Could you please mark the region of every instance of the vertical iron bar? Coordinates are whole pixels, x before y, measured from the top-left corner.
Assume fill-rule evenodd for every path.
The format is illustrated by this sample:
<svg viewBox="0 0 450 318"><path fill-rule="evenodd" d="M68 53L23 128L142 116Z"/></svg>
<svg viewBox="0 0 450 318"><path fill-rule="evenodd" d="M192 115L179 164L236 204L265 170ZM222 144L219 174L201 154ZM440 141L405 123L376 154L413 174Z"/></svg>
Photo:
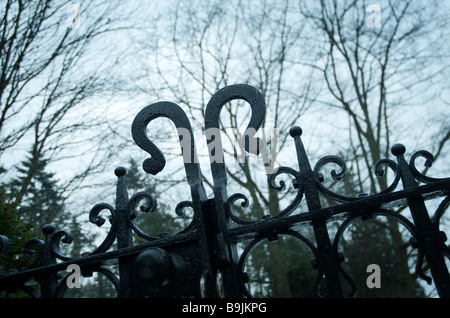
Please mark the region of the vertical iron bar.
<svg viewBox="0 0 450 318"><path fill-rule="evenodd" d="M39 262L39 266L44 266L49 265L56 264L56 258L53 254L51 248L51 242L52 236L55 231L55 227L52 225L45 225L42 230L45 236L45 241L44 245L40 248ZM45 276L40 276L35 279L40 284L41 294L41 298L55 298L55 293L58 283L57 279L58 279L56 271L55 272Z"/></svg>
<svg viewBox="0 0 450 318"><path fill-rule="evenodd" d="M224 208L225 203L224 199L226 196L223 192L225 188L215 185L214 190L215 198L205 202L204 207L203 217L205 228L209 228L207 231L212 263L216 297L223 298L241 298L240 285L238 279L236 266L238 261L236 246L233 244L228 236L228 230L230 227L230 221Z"/></svg>
<svg viewBox="0 0 450 318"><path fill-rule="evenodd" d="M116 193L116 216L114 221L116 224L117 248L119 249L128 247L133 245L132 238L132 230L128 223L128 204L129 200L127 188L124 179L126 173L126 169L122 167L117 167L115 173L118 178ZM127 256L119 258L120 287L118 293L120 298L128 298L133 296L133 280L132 276L133 256Z"/></svg>
<svg viewBox="0 0 450 318"><path fill-rule="evenodd" d="M434 228L425 205L422 195L414 195L407 198L408 205L410 209L417 231L417 236L419 247L424 253L429 266L437 290L440 297L450 298L450 277L441 248L443 241L438 228ZM391 150L392 154L396 156L398 164L401 170L401 176L404 189L406 190L418 187L417 183L404 156L406 150L403 144L395 144Z"/></svg>
<svg viewBox="0 0 450 318"><path fill-rule="evenodd" d="M324 272L326 282L331 297L343 297L343 293L339 275L339 261L338 256L332 247L327 228L325 219L315 219L312 223L319 254L318 264ZM302 131L300 127L292 127L289 134L294 138L299 166L299 173L297 177L298 184L303 188L309 211L313 211L321 208L320 200L314 179L314 175L312 170L303 144L301 138Z"/></svg>
<svg viewBox="0 0 450 318"><path fill-rule="evenodd" d="M197 283L198 289L198 296L204 298L213 298L215 293L214 288L214 280L211 254L209 248L211 242L209 233L210 229L210 224L208 221L207 208L204 207L208 202L204 188L202 184L191 184L192 207L194 211L194 215L197 235L198 235L198 244L196 248L198 248L200 263L202 267L201 271L202 273Z"/></svg>

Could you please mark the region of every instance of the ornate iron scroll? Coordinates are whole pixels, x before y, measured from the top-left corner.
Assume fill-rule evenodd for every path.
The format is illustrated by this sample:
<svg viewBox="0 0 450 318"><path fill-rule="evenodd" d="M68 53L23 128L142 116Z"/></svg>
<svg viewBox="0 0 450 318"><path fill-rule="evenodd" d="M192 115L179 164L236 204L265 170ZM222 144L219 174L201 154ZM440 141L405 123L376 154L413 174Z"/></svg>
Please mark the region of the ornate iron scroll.
<svg viewBox="0 0 450 318"><path fill-rule="evenodd" d="M174 212L179 216L184 216L183 210L188 207L195 211L191 223L181 231L171 235L153 236L141 230L135 221L138 216L137 209L145 213L157 211L157 204L152 193L139 192L129 197L124 179L126 168L116 167L117 185L115 206L103 202L94 206L89 213L89 221L101 227L108 221L100 214L108 212L110 226L106 237L93 251L74 258L64 255L60 247L61 243L70 244L75 238L67 232L58 230L49 224L43 228L44 240L32 239L26 245L26 250L35 255L35 260L29 269L0 275L0 293L7 295L22 290L32 297L63 297L67 291L70 274L60 275L71 263L80 266L82 278L97 272L111 282L120 297L252 297L246 265L257 246L265 242L272 242L281 237L290 237L305 245L312 255L311 266L316 272L315 295L321 297L321 285L326 284L329 297L352 297L357 293L356 284L341 264L346 260L339 247L346 230L357 220L367 220L377 216L389 218L407 229L412 248L418 249L416 267L417 275L428 283L434 283L440 297L450 297L450 276L444 259L450 257L445 234L440 228L440 221L450 202L450 178L438 179L423 175L416 167L418 157L424 158L426 167L430 167L434 158L428 151L418 151L412 155L409 163L404 159L405 147L398 143L391 148L396 161L386 158L376 163L373 171L377 177L382 177L388 168L395 174L392 182L380 193L350 197L332 191L325 186L325 179L331 177L336 183L344 178L347 171L345 162L337 156L326 156L311 165L301 139L302 129L295 126L289 131L296 148L297 167L278 167L267 179L271 191L283 191L286 187L282 174L292 180L294 199L276 215L266 214L261 220L243 220L235 211L235 205L238 201L244 209L251 201L241 193L227 194L227 176L222 147L219 120L222 107L232 100L245 100L251 108L251 116L243 139L239 141L247 152L259 154L265 145L256 135L264 120L266 107L262 93L249 85L231 85L215 93L205 108L205 130L213 180L213 198L208 198L203 184L191 125L187 116L180 106L170 102L154 103L141 110L134 119L131 130L135 143L150 155L143 163L144 171L153 175L163 172L166 162L165 156L147 134L147 128L158 116L170 119L177 129L187 180L191 193L191 200L178 203ZM432 198L442 198L438 208L430 217L424 202ZM0 235L0 253L7 253L10 240ZM405 206L411 210L412 220L396 212L395 208ZM336 165L339 171L331 170L330 176L323 174L326 166ZM321 196L333 201L335 205L322 207ZM329 224L332 220L340 222L336 231L330 231ZM305 228L312 228L314 241L302 232ZM426 259L431 277L423 270ZM148 205L137 206L142 199L147 199ZM135 244L133 234L145 243ZM243 242L249 243L242 249L236 247ZM351 287L348 291L343 289L343 283ZM303 209L302 201L306 203L307 211ZM108 268L112 264L116 266L115 270Z"/></svg>

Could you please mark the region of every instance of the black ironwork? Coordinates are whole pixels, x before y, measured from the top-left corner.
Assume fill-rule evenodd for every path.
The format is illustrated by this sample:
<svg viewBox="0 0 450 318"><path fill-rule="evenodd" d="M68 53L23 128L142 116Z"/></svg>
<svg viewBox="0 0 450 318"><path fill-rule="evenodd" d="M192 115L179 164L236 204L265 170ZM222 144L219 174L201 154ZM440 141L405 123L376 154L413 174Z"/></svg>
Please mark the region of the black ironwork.
<svg viewBox="0 0 450 318"><path fill-rule="evenodd" d="M180 202L176 208L176 214L183 217L185 208L190 207L193 211L192 222L183 230L177 234L155 237L143 232L136 223L136 206L145 197L149 202L148 206L140 206L141 211L148 212L155 210L156 202L151 193L139 192L129 197L124 180L126 169L122 167L116 168L115 173L118 178L115 207L105 203L94 205L89 214L89 221L101 227L106 221L99 213L109 210L111 227L104 241L93 251L76 258L65 257L60 249L60 243L72 243L73 236L48 224L43 229L45 240L33 239L27 243L26 250L37 248L36 260L27 270L0 275L0 292L8 294L23 290L33 297L63 297L67 289L67 268L71 263L80 266L82 276L90 276L94 272L101 273L113 283L119 297L253 297L247 286L248 277L245 271L245 264L252 250L263 241L273 241L282 236L295 237L305 244L313 254L312 266L317 271L316 292L320 297L319 287L324 280L331 297L355 296L355 285L352 279L343 269L344 256L339 252L339 242L348 226L357 219L367 219L379 215L394 219L409 231L412 246L418 250L416 273L430 283L434 281L439 297L450 297L450 276L444 259L450 257L444 232L439 229L439 222L450 201L450 178L440 179L425 176L416 169L416 158L426 158L426 165L430 167L434 157L428 151L419 151L413 154L408 164L404 157L405 147L399 143L392 147L392 153L398 160L382 159L375 166L375 175L382 176L388 168L396 175L392 183L386 190L377 194L349 197L332 192L324 186L323 168L330 164L339 165L340 171L331 170L331 178L341 180L346 172L345 162L337 156L324 156L312 168L301 139L302 131L298 126L289 130L296 147L298 168L280 167L268 177L269 187L276 191L283 191L285 183L276 179L282 174L292 179L296 194L294 201L278 214L256 221L244 220L234 212L234 204L239 200L244 208L250 202L244 194L227 194L227 177L219 131L219 118L222 107L234 99L245 100L251 107L251 117L242 144L246 151L258 154L265 145L255 135L264 120L266 108L264 99L259 91L248 85L232 85L219 90L211 99L205 110L205 129L211 162L214 196L208 199L202 180L191 125L184 111L174 103L160 102L147 106L138 113L132 125L132 136L138 146L151 155L142 165L146 173L157 174L165 167L165 156L146 134L147 127L154 118L167 117L174 123L179 133L185 169L192 200ZM431 218L424 202L432 198L444 198ZM302 227L311 226L315 237L315 244L301 234ZM408 206L412 215L412 221L393 210L401 206ZM329 207L322 207L319 194L323 195L339 204ZM327 223L342 220L332 239ZM346 280L353 288L349 295L344 294L341 280ZM117 260L118 276L104 266ZM8 239L0 235L1 251L5 252L9 245ZM309 211L295 213L304 197ZM134 245L133 232L147 243ZM425 275L422 268L425 258L432 276ZM244 250L238 250L237 243L250 241ZM39 289L32 288L30 282L38 283ZM396 190L401 182L403 189ZM116 241L117 249L112 248Z"/></svg>

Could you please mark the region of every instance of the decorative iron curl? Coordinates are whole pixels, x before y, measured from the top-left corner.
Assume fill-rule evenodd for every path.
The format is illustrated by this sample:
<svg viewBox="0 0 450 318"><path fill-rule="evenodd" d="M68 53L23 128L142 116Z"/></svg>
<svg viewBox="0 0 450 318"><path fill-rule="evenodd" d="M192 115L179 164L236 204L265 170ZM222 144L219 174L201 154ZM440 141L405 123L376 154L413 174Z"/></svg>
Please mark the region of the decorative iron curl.
<svg viewBox="0 0 450 318"><path fill-rule="evenodd" d="M414 177L418 180L426 184L438 181L444 180L447 178L437 178L429 177L424 175L420 172L418 170L416 167L416 162L415 162L418 157L422 157L426 159L425 163L424 164L425 167L430 168L432 165L434 161L434 156L429 152L425 150L421 150L416 152L411 156L409 164L410 169Z"/></svg>
<svg viewBox="0 0 450 318"><path fill-rule="evenodd" d="M354 201L367 194L362 193L355 197L351 197L340 195L331 191L323 186L324 176L320 171L326 165L331 163L336 164L342 169L338 174L333 168L330 173L333 180L338 181L342 179L346 174L347 170L345 162L340 157L334 156L325 156L318 161L314 169L315 174L317 178L316 183L319 190L323 193L339 202L345 203ZM397 163L390 159L381 159L374 165L374 174L380 178L384 176L387 171L381 167L386 167L394 171L395 177L391 184L384 190L376 194L381 194L393 192L396 188L401 178L400 168Z"/></svg>
<svg viewBox="0 0 450 318"><path fill-rule="evenodd" d="M276 179L279 175L284 174L288 174L293 177L294 188L297 189L297 194L293 201L285 208L276 215L267 215L262 218L269 216L272 218L276 218L286 216L292 213L295 209L300 203L302 199L303 195L303 189L299 186L296 178L298 174L297 171L289 167L279 167L274 174L269 174L267 178L269 187L276 191L281 191L285 190L286 186L285 182L281 179L278 186L276 183ZM244 200L241 204L242 208L247 208L249 205L249 200L243 193L237 193L230 196L226 202L227 210L229 215L232 220L239 224L250 224L260 221L258 220L252 221L243 219L237 216L233 207L234 203L238 200Z"/></svg>
<svg viewBox="0 0 450 318"><path fill-rule="evenodd" d="M195 214L195 210L194 203L191 201L181 201L183 202L179 202L175 208L175 212L178 216L182 218L186 218L187 217L183 210L188 207L194 210L194 216ZM178 233L184 233L190 231L194 224L194 221L195 217L194 217L188 226L183 230Z"/></svg>
<svg viewBox="0 0 450 318"><path fill-rule="evenodd" d="M226 203L228 216L235 222L239 224L251 224L255 222L255 221L244 220L236 215L234 210L233 207L234 203L239 200L243 200L241 203L241 207L246 208L249 206L249 201L247 197L244 194L240 193L235 193L229 197Z"/></svg>
<svg viewBox="0 0 450 318"><path fill-rule="evenodd" d="M180 217L186 217L185 212L184 214L183 209L189 207L193 209L194 207L194 203L191 201L181 201L183 202L179 202L175 208L175 213Z"/></svg>
<svg viewBox="0 0 450 318"><path fill-rule="evenodd" d="M147 213L152 212L156 209L157 205L157 201L156 200L152 195L147 192L143 191L134 194L129 200L128 205L128 209L131 220L132 219L136 218L137 216L136 208L138 203L143 199L147 199L149 203L147 204L149 205L141 205L140 208L141 211Z"/></svg>
<svg viewBox="0 0 450 318"><path fill-rule="evenodd" d="M101 211L106 210L106 209L110 211L112 216L109 220L113 220L115 216L116 212L114 207L107 203L99 203L94 206L89 213L89 220L90 222L95 224L99 227L100 227L105 223L105 219L99 215Z"/></svg>
<svg viewBox="0 0 450 318"><path fill-rule="evenodd" d="M299 174L296 170L289 167L279 167L275 173L268 175L268 184L270 188L276 191L281 191L285 190L286 186L285 182L281 179L278 186L275 182L277 177L282 174L287 174L292 176L293 188L298 190L296 196L291 203L278 214L273 217L281 217L289 215L297 208L303 198L303 194L304 190L301 184L297 178Z"/></svg>
<svg viewBox="0 0 450 318"><path fill-rule="evenodd" d="M255 154L259 154L264 147L264 143L259 137L254 137L257 131L262 124L264 120L266 109L265 101L263 95L256 89L250 85L242 84L237 84L224 87L215 93L211 98L206 107L205 114L205 129L215 128L219 128L219 119L221 110L224 105L233 100L240 99L244 100L250 104L252 111L250 121L246 129L246 133L241 141L246 151Z"/></svg>
<svg viewBox="0 0 450 318"><path fill-rule="evenodd" d="M256 248L267 239L270 239L266 236L263 235L256 238L246 246L240 257L237 268L238 275L240 275L241 289L245 297L252 298L255 297L251 294L246 285L249 281L248 274L244 270L245 265L248 258L252 251ZM278 232L277 235L286 235L291 236L298 239L304 243L309 249L311 251L315 258L317 258L319 254L317 249L311 241L301 234L295 231L288 230Z"/></svg>
<svg viewBox="0 0 450 318"><path fill-rule="evenodd" d="M134 232L140 237L148 241L152 241L158 239L162 236L168 235L165 233L163 233L158 236L153 236L148 234L141 230L137 224L133 221L136 217L136 212L133 208L133 211L130 211L130 225ZM189 201L181 201L175 208L175 213L180 217L186 217L182 209L189 207L194 208L193 202ZM153 200L152 196L145 192L140 192L132 196L129 207L131 208L137 204L142 198L147 198ZM153 213L156 208L156 199L147 206L141 206L140 209L147 213ZM177 233L172 234L175 235L189 231L193 225L192 221L186 228Z"/></svg>
<svg viewBox="0 0 450 318"><path fill-rule="evenodd" d="M325 180L324 175L320 172L326 165L331 164L336 164L341 168L340 172L336 172L333 168L330 173L333 180L338 181L342 179L346 175L347 169L345 162L340 157L336 156L325 156L320 159L316 164L313 170L314 172L315 182L317 187L319 191L331 198L339 202L344 203L350 202L356 200L357 198L340 195L331 191L323 186L322 182Z"/></svg>
<svg viewBox="0 0 450 318"><path fill-rule="evenodd" d="M50 239L51 252L59 259L65 261L72 260L72 258L67 256L63 255L60 249L60 243L62 242L67 244L71 244L73 241L73 235L65 231L61 230L59 230L52 234L51 241Z"/></svg>
<svg viewBox="0 0 450 318"><path fill-rule="evenodd" d="M381 159L375 164L374 168L374 172L376 176L380 178L384 176L386 172L381 166L385 166L389 168L394 172L395 176L395 177L391 184L384 190L379 193L380 194L392 192L395 190L401 178L401 171L399 166L397 163L390 159Z"/></svg>
<svg viewBox="0 0 450 318"><path fill-rule="evenodd" d="M275 179L281 174L289 174L293 177L294 181L297 175L297 171L296 170L289 167L279 167L275 173L273 174L268 175L268 184L271 189L278 191L282 191L285 189L286 185L284 181L280 180L278 187L275 183Z"/></svg>
<svg viewBox="0 0 450 318"><path fill-rule="evenodd" d="M345 162L340 157L336 156L326 156L319 159L319 160L316 164L314 170L314 171L321 182L323 181L324 177L322 173L320 173L320 170L326 165L330 163L333 163L338 165L341 169L342 170L338 173L333 169L330 173L333 179L333 180L338 181L342 179L345 175L347 170Z"/></svg>
<svg viewBox="0 0 450 318"><path fill-rule="evenodd" d="M111 221L111 227L106 237L102 243L92 252L88 255L102 253L107 251L113 244L116 238L116 226L114 221L116 214L115 208L109 204L105 203L99 203L94 206L89 213L89 218L90 222L96 224L99 228L105 223L105 219L99 215L101 211L105 210L109 210L111 214L110 223Z"/></svg>
<svg viewBox="0 0 450 318"><path fill-rule="evenodd" d="M51 261L55 258L65 261L73 259L62 254L60 247L61 242L68 244L71 244L73 241L73 236L68 232L62 230L56 231L55 225L47 224L42 229L45 236L45 241L38 239L34 238L27 241L24 246L23 251L28 254L32 255L36 255L36 257L32 264L28 267L31 268L38 266L42 266L49 265ZM35 253L37 249L38 253Z"/></svg>
<svg viewBox="0 0 450 318"><path fill-rule="evenodd" d="M23 250L26 253L36 257L32 263L28 268L33 268L35 267L49 265L51 261L51 241L52 235L56 229L54 225L48 224L42 227L42 231L45 236L45 241L35 238L28 240L25 244Z"/></svg>
<svg viewBox="0 0 450 318"><path fill-rule="evenodd" d="M41 240L36 238L32 238L26 242L24 246L23 251L28 254L36 257L32 263L28 268L32 268L39 264L39 252L44 245L45 245L44 241ZM36 252L37 249L37 254Z"/></svg>

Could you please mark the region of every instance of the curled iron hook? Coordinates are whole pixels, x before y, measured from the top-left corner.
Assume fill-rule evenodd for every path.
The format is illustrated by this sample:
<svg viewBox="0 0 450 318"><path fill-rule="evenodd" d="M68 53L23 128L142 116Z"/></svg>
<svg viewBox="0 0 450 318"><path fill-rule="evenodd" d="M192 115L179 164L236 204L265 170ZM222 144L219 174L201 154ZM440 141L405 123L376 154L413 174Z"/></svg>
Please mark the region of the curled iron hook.
<svg viewBox="0 0 450 318"><path fill-rule="evenodd" d="M164 117L168 118L175 124L182 149L184 163L188 182L190 185L197 184L201 184L201 175L196 152L193 133L188 117L181 107L174 103L170 102L157 102L142 109L135 118L132 124L132 136L137 145L152 156L143 162L143 169L148 173L155 175L164 169L166 162L165 156L159 149L150 139L147 134L147 126L154 118Z"/></svg>
<svg viewBox="0 0 450 318"><path fill-rule="evenodd" d="M263 95L256 89L250 85L242 84L238 84L225 87L216 92L207 104L205 112L205 128L211 163L213 177L216 183L225 180L226 173L223 159L222 143L219 131L219 120L222 107L232 100L241 99L249 103L251 107L251 117L243 137L240 143L247 152L258 155L264 147L263 141L259 138L255 136L257 131L261 126L265 117L266 107Z"/></svg>

